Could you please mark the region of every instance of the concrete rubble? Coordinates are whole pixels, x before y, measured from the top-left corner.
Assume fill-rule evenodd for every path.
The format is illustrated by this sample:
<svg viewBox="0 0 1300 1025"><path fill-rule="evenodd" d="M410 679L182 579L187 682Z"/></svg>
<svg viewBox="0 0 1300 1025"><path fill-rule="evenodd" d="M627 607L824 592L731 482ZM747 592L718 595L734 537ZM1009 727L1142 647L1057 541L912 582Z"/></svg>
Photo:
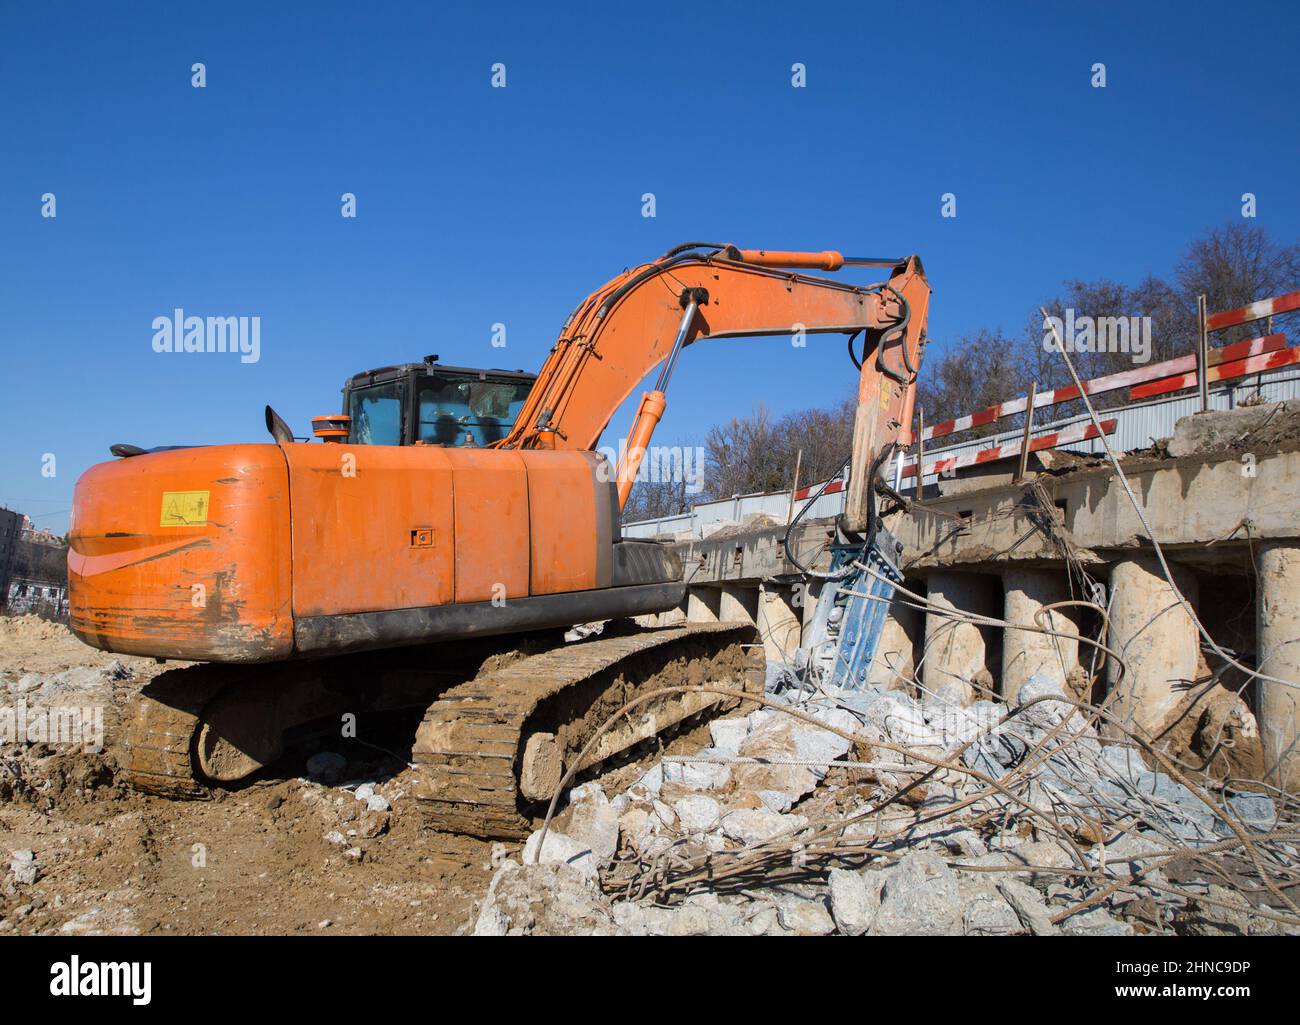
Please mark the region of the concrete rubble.
<svg viewBox="0 0 1300 1025"><path fill-rule="evenodd" d="M322 751L306 761L307 776L299 780L298 797L317 813L323 830L323 839L329 847L339 849L347 863L361 863L366 857L365 841L375 840L388 833L393 817L393 805L406 794L392 779L382 783L371 780L348 780L337 782L355 765L336 752Z"/></svg>
<svg viewBox="0 0 1300 1025"><path fill-rule="evenodd" d="M521 849L501 858L477 918L476 934L723 935L1127 935L1168 932L1223 934L1300 932L1300 917L1266 888L1294 885L1300 832L1289 828L1297 810L1262 793L1200 790L1201 782L1181 782L1141 746L1102 737L1088 711L1067 702L1064 680L1039 672L1021 686L1012 705L986 699L969 704L875 687L831 693L800 693L789 674L770 665L765 706L709 725L711 744L695 754L663 756L621 791L607 794L596 781L572 789L566 825L535 831ZM1268 882L1248 884L1253 900L1223 885L1224 869L1244 879L1262 866Z"/></svg>
<svg viewBox="0 0 1300 1025"><path fill-rule="evenodd" d="M1220 411L1209 411L1179 419L1166 447L1170 457L1179 458L1219 452L1245 451L1248 447L1257 451L1271 450L1294 440L1296 422L1300 417L1300 400L1277 402Z"/></svg>

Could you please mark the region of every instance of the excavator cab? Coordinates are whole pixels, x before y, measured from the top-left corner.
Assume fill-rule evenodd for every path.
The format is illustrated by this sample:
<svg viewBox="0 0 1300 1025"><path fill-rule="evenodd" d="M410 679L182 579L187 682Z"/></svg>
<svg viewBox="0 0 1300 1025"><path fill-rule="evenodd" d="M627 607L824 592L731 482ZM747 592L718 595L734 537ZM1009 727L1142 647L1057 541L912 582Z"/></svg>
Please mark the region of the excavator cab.
<svg viewBox="0 0 1300 1025"><path fill-rule="evenodd" d="M486 446L508 435L537 375L519 371L442 366L432 355L420 363L385 367L353 375L343 386L343 417L319 418L317 434L328 440L364 445L432 445L444 447Z"/></svg>

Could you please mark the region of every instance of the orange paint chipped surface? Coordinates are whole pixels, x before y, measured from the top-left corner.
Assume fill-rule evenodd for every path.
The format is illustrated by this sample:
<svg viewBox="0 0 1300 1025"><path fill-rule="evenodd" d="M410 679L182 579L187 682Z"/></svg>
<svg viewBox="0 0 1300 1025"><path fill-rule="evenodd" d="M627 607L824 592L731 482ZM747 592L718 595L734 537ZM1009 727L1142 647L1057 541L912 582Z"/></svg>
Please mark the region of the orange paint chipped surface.
<svg viewBox="0 0 1300 1025"><path fill-rule="evenodd" d="M125 653L214 661L266 661L291 656L293 618L405 609L589 589L597 586L596 461L584 453L307 444L205 447L150 454L96 465L78 481L69 562L72 627L88 644Z"/></svg>
<svg viewBox="0 0 1300 1025"><path fill-rule="evenodd" d="M452 471L446 450L429 446L407 448L357 445L293 444L285 447L293 502L293 609L296 617L362 612L443 604L453 599ZM412 530L429 530L431 543L421 545Z"/></svg>
<svg viewBox="0 0 1300 1025"><path fill-rule="evenodd" d="M285 657L291 649L288 482L283 455L277 446L269 444L190 448L101 463L83 474L76 487L69 554L70 624L76 634L92 646L122 653L226 661L259 661ZM192 497L169 521L163 497L165 493L208 493L201 523Z"/></svg>

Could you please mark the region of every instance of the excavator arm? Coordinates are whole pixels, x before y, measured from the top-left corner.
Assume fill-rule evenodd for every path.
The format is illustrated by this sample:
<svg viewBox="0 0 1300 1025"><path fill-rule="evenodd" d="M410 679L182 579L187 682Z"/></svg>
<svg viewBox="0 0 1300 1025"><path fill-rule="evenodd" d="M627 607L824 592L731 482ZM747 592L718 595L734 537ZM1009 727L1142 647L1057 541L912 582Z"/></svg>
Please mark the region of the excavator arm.
<svg viewBox="0 0 1300 1025"><path fill-rule="evenodd" d="M930 290L918 256L898 260L846 258L837 252L805 253L737 249L733 246L691 243L673 250L656 261L626 271L589 296L566 321L509 436L496 444L505 448L594 449L614 412L657 366L661 369L656 385L642 396L617 473L620 503L625 505L638 467L666 405L665 391L681 351L700 339L792 334L842 334L850 337L850 353L862 335L858 399L845 525L852 531L866 528L870 470L892 443L909 441L916 375L923 351ZM857 286L805 273L868 265L891 267L888 281Z"/></svg>
<svg viewBox="0 0 1300 1025"><path fill-rule="evenodd" d="M897 443L909 444L917 375L923 355L930 289L918 256L896 259L846 258L834 250L816 253L740 250L733 246L692 243L674 249L655 262L628 270L588 297L568 319L503 447L593 449L615 411L647 375L659 366L657 383L641 397L617 471L618 500L625 506L640 463L666 407L666 389L682 351L699 339L788 334L845 334L860 375L844 517L839 521L828 573L802 566L786 544L791 559L821 591L797 661L830 685L857 688L866 682L896 583L900 582L899 547L874 514L877 475ZM889 279L869 286L844 283L808 273L833 272L849 266L889 266Z"/></svg>

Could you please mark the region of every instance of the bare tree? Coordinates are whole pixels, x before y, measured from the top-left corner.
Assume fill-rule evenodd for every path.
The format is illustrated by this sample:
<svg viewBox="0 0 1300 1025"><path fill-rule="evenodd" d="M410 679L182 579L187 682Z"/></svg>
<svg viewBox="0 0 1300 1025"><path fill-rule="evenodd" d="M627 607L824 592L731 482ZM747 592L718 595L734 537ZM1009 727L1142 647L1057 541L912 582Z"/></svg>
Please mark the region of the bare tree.
<svg viewBox="0 0 1300 1025"><path fill-rule="evenodd" d="M1147 276L1136 288L1106 280L1091 282L1067 281L1064 293L1044 304L1049 314L1058 319L1058 326L1090 320L1096 329L1093 343L1087 349L1071 348L1071 358L1080 377L1085 380L1133 369L1137 365L1166 360L1193 350L1196 330L1195 303L1186 304L1176 289L1157 277ZM1032 377L1041 389L1062 387L1072 383L1064 362L1049 344L1050 336L1039 312L1035 311L1027 319L1026 334L1033 365ZM1095 404L1106 406L1127 402L1126 393L1121 391L1099 395ZM1074 408L1056 410L1061 415ZM1122 334L1116 334L1116 326L1122 327Z"/></svg>
<svg viewBox="0 0 1300 1025"><path fill-rule="evenodd" d="M1205 293L1210 312L1235 308L1300 287L1300 246L1278 244L1261 227L1240 223L1230 223L1190 242L1170 282L1150 274L1134 287L1108 281L1067 281L1064 293L1044 305L1050 314L1061 317L1067 309L1097 321L1104 318L1150 318L1150 350L1146 361L1158 362L1195 352L1197 337L1196 298ZM1061 358L1041 343L1045 334L1041 316L1035 311L1028 319L1026 334L1034 349L1036 366L1033 377L1041 387L1059 387L1070 382ZM1114 350L1071 353L1080 377L1087 379L1132 368L1135 364L1134 353ZM1264 330L1261 324L1249 324L1215 333L1211 344L1219 346L1241 338L1258 336ZM1108 407L1125 404L1128 393L1119 391L1098 396L1095 404ZM1067 415L1083 408L1074 404L1055 410L1056 415ZM1273 326L1278 331L1287 319L1296 320L1289 314Z"/></svg>
<svg viewBox="0 0 1300 1025"><path fill-rule="evenodd" d="M708 490L713 497L718 498L758 491L778 490L783 486L782 471L775 449L775 433L770 410L760 402L747 418L734 417L725 424L710 429L705 439Z"/></svg>
<svg viewBox="0 0 1300 1025"><path fill-rule="evenodd" d="M960 337L944 356L924 363L918 384L917 401L924 410L926 422L931 424L973 412L1022 393L1033 376L1033 352L1027 351L1023 340L1008 337L999 332L982 329L974 334ZM977 429L970 433L977 436L1006 428L1006 424Z"/></svg>
<svg viewBox="0 0 1300 1025"><path fill-rule="evenodd" d="M800 484L805 485L829 479L840 470L851 452L856 406L856 398L846 398L839 405L826 409L808 409L789 414L777 423L775 446L776 462L784 476L783 488L790 486L796 464L800 466Z"/></svg>
<svg viewBox="0 0 1300 1025"><path fill-rule="evenodd" d="M800 465L800 481L805 484L818 482L833 476L843 465L851 450L856 405L854 399L846 399L830 409L809 409L793 412L775 421L766 406L758 405L748 417L736 418L709 431L705 441L708 491L714 498L725 498L739 494L783 490L791 487L796 464Z"/></svg>
<svg viewBox="0 0 1300 1025"><path fill-rule="evenodd" d="M1192 242L1175 270L1175 281L1182 300L1194 308L1197 295L1205 293L1210 312L1229 310L1300 288L1300 245L1283 245L1275 241L1262 227L1241 221L1229 223ZM1249 324L1216 333L1215 342L1221 344L1261 333L1261 324ZM1295 324L1297 318L1291 314L1279 319L1275 327L1282 323Z"/></svg>
<svg viewBox="0 0 1300 1025"><path fill-rule="evenodd" d="M629 522L677 515L689 511L694 501L702 496L688 494L686 481L653 481L645 480L634 484L622 513L622 522Z"/></svg>

